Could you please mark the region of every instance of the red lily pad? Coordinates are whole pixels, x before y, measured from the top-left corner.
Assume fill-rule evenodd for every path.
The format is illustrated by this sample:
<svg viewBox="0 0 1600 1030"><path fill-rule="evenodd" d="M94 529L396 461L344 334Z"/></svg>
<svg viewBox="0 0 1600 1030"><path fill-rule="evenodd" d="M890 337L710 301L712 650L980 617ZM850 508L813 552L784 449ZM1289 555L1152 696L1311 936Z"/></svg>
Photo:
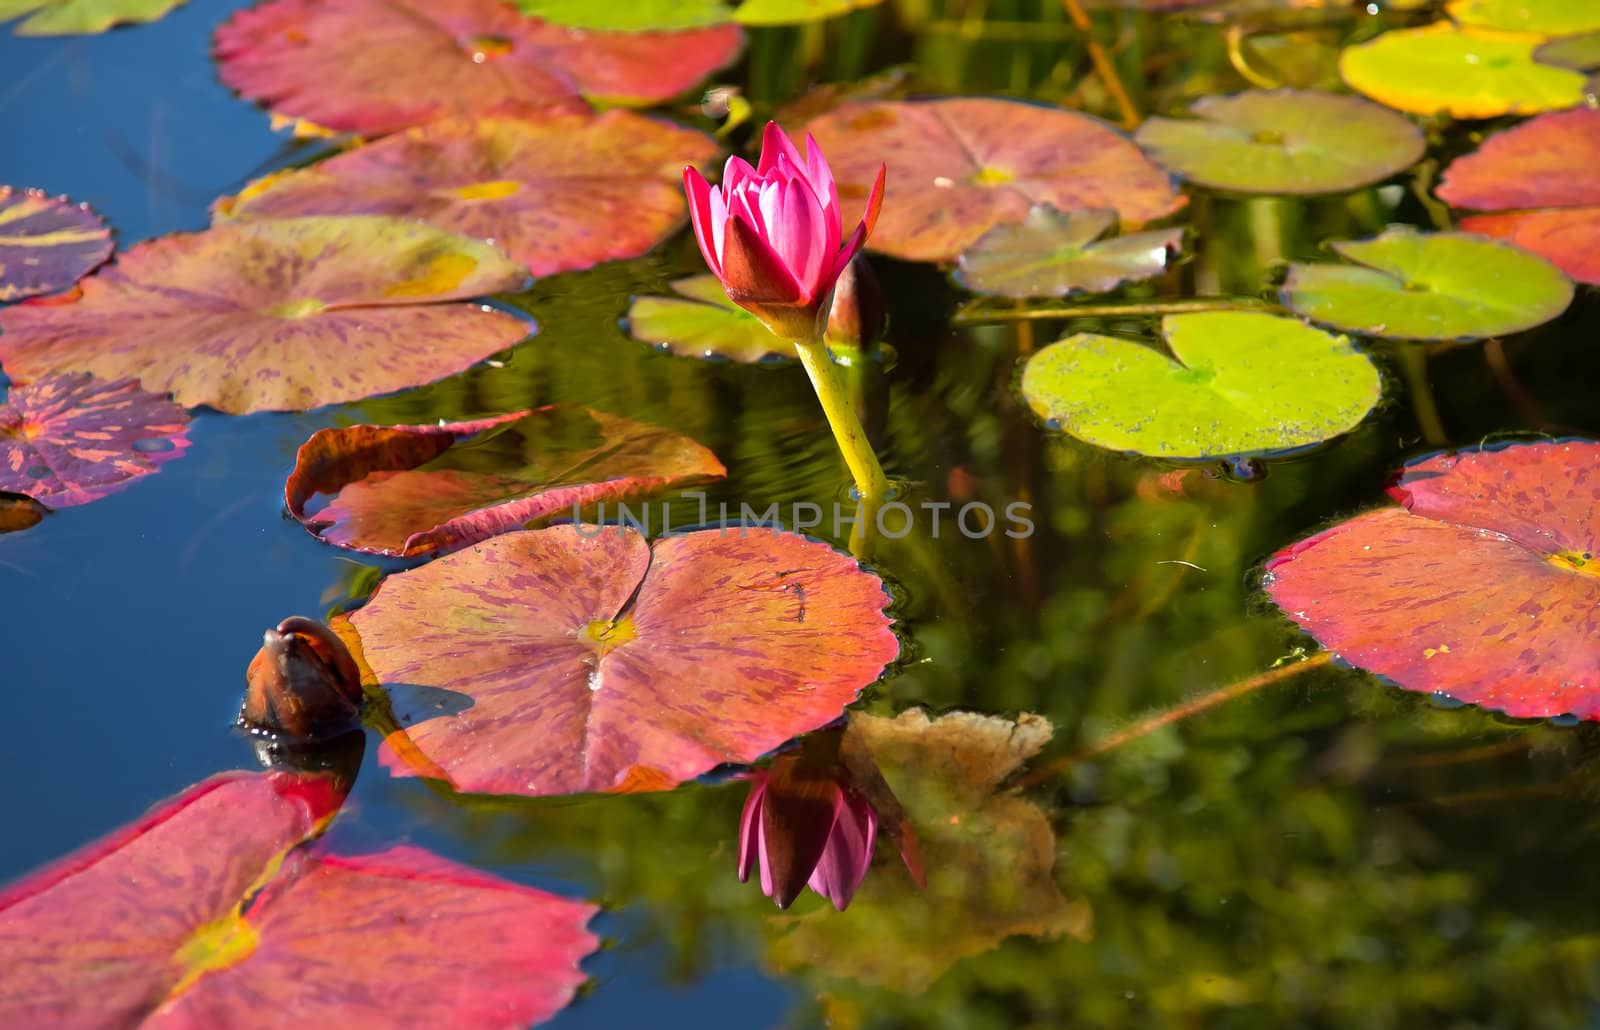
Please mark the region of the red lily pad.
<svg viewBox="0 0 1600 1030"><path fill-rule="evenodd" d="M599 943L584 928L595 907L499 880L410 847L350 858L307 845L337 808L341 798L317 778L233 773L207 780L164 804L147 817L2 893L0 908L0 1026L249 1026L291 1018L298 1025L387 1026L401 1013L415 1025L478 1027L524 1026L548 1018L568 1003L584 978L576 964Z"/></svg>
<svg viewBox="0 0 1600 1030"><path fill-rule="evenodd" d="M675 230L688 215L681 184L684 165L702 165L718 151L715 143L704 134L617 109L600 116L499 117L447 119L381 139L308 168L267 177L217 205L222 215L246 219L358 213L407 216L492 243L539 275L589 267L601 261L639 256Z"/></svg>
<svg viewBox="0 0 1600 1030"><path fill-rule="evenodd" d="M393 769L439 778L462 792L538 795L668 789L724 763L746 763L837 717L898 653L881 582L846 556L799 535L765 528L710 530L666 537L651 544L631 528L564 526L506 534L383 581L370 603L349 616L366 666L380 683L437 688L456 696L444 715L432 703L414 713L395 711L405 728L389 735L382 760Z"/></svg>
<svg viewBox="0 0 1600 1030"><path fill-rule="evenodd" d="M113 251L111 232L99 215L86 205L74 204L64 198L51 198L40 192L0 186L0 302L66 289L107 260Z"/></svg>
<svg viewBox="0 0 1600 1030"><path fill-rule="evenodd" d="M132 481L159 470L160 465L181 455L191 442L186 438L189 416L165 396L147 393L133 380L103 381L86 374L50 375L26 385L13 386L0 410L0 490L25 494L46 505L57 508L87 503L124 488Z"/></svg>
<svg viewBox="0 0 1600 1030"><path fill-rule="evenodd" d="M711 452L688 437L661 428L585 408L558 405L478 421L436 425L356 426L319 430L300 448L295 469L285 486L288 511L312 533L335 545L370 553L415 556L453 549L598 501L624 499L723 477L725 469ZM318 493L330 497L319 509L307 508Z"/></svg>
<svg viewBox="0 0 1600 1030"><path fill-rule="evenodd" d="M1429 457L1407 465L1390 493L1402 506L1383 508L1351 519L1277 553L1267 564L1266 590L1276 603L1319 642L1340 656L1405 688L1503 711L1512 717L1548 717L1570 713L1586 719L1600 719L1600 493L1600 442L1565 441L1515 445Z"/></svg>
<svg viewBox="0 0 1600 1030"><path fill-rule="evenodd" d="M208 405L228 413L305 409L413 387L453 374L521 340L532 331L527 322L478 305L437 303L517 288L527 279L523 269L483 243L399 218L349 215L219 225L203 232L171 235L139 244L124 253L115 264L83 282L81 297L71 302L29 302L0 311L0 360L13 376L36 377L55 371L88 371L106 378L136 376L146 389L172 393L184 406Z"/></svg>
<svg viewBox="0 0 1600 1030"><path fill-rule="evenodd" d="M1549 259L1579 281L1600 285L1600 110L1580 109L1544 114L1490 137L1478 150L1451 163L1437 191L1452 206L1478 210L1529 209L1463 219L1460 228L1506 240Z"/></svg>
<svg viewBox="0 0 1600 1030"><path fill-rule="evenodd" d="M1170 214L1186 204L1167 173L1150 161L1134 143L1106 123L1075 112L1026 103L980 98L954 98L926 101L878 101L847 105L807 125L832 163L848 225L858 216L881 162L888 165L887 188L881 214L867 247L911 261L950 261L996 225L1023 222L1036 203L1063 209L1112 209L1126 228Z"/></svg>
<svg viewBox="0 0 1600 1030"><path fill-rule="evenodd" d="M379 135L448 115L476 115L512 104L582 110L581 96L621 104L651 104L675 97L736 58L743 39L737 26L723 25L678 32L630 33L584 31L540 22L497 0L453 0L449 3L425 3L420 0L273 0L236 14L217 30L214 50L223 83L281 116L303 119L336 130Z"/></svg>

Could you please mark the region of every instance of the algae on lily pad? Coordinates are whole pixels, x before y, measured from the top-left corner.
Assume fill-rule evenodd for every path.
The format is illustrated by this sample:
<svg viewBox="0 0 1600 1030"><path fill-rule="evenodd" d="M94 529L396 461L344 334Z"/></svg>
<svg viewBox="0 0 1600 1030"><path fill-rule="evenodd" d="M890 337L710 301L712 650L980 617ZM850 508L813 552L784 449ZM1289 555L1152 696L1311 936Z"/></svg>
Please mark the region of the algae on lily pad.
<svg viewBox="0 0 1600 1030"><path fill-rule="evenodd" d="M996 225L960 256L956 279L972 292L1020 298L1107 292L1126 282L1150 278L1166 270L1169 256L1181 250L1183 229L1175 227L1099 239L1118 222L1116 212L1104 209L1063 212L1040 204L1021 223Z"/></svg>
<svg viewBox="0 0 1600 1030"><path fill-rule="evenodd" d="M88 35L102 33L116 25L152 22L162 17L186 0L0 0L0 22L28 15L13 28L16 36Z"/></svg>
<svg viewBox="0 0 1600 1030"><path fill-rule="evenodd" d="M1446 6L1446 13L1460 25L1548 36L1564 36L1600 30L1600 5L1593 0L1451 0Z"/></svg>
<svg viewBox="0 0 1600 1030"><path fill-rule="evenodd" d="M630 335L643 342L662 346L679 355L707 358L720 358L745 363L795 357L794 344L775 335L761 321L731 301L715 275L700 275L674 281L670 285L679 298L646 296L633 299L627 318Z"/></svg>
<svg viewBox="0 0 1600 1030"><path fill-rule="evenodd" d="M1512 245L1470 233L1427 233L1400 226L1371 239L1332 242L1332 249L1351 264L1293 264L1280 294L1283 304L1313 320L1343 330L1370 336L1417 340L1476 340L1530 329L1561 315L1573 300L1573 282L1547 259Z"/></svg>
<svg viewBox="0 0 1600 1030"><path fill-rule="evenodd" d="M1347 85L1377 101L1400 110L1426 115L1445 114L1458 118L1489 118L1509 114L1529 114L1572 107L1584 102L1585 77L1577 72L1536 62L1533 51L1544 40L1534 35L1458 27L1445 20L1422 27L1389 31L1368 42L1346 48L1340 57L1340 71Z"/></svg>
<svg viewBox="0 0 1600 1030"><path fill-rule="evenodd" d="M1426 150L1423 135L1406 117L1362 98L1316 91L1284 89L1202 97L1190 106L1194 119L1148 118L1138 129L1134 138L1160 165L1199 185L1233 192L1276 194L1316 194L1348 191L1380 181L1414 164Z"/></svg>
<svg viewBox="0 0 1600 1030"><path fill-rule="evenodd" d="M1020 390L1036 413L1073 436L1102 448L1173 459L1208 459L1277 452L1317 444L1354 429L1379 401L1381 383L1377 368L1346 338L1319 330L1295 319L1259 312L1227 311L1168 315L1161 328L1172 356L1138 342L1084 332L1047 346L1032 357L1023 372Z"/></svg>

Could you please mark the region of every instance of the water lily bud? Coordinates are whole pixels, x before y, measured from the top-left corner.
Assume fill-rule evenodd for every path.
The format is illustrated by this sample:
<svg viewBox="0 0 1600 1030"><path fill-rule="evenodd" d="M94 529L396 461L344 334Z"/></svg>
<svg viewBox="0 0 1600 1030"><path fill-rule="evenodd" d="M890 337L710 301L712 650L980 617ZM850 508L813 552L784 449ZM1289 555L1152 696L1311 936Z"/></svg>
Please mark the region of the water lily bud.
<svg viewBox="0 0 1600 1030"><path fill-rule="evenodd" d="M882 337L886 323L886 313L878 280L865 254L857 254L841 274L835 286L827 328L827 338L833 343L851 346L864 350L870 348Z"/></svg>
<svg viewBox="0 0 1600 1030"><path fill-rule="evenodd" d="M325 739L347 731L356 725L363 698L359 669L345 644L322 623L293 615L265 632L263 645L247 670L247 690L237 723L259 736L305 741Z"/></svg>

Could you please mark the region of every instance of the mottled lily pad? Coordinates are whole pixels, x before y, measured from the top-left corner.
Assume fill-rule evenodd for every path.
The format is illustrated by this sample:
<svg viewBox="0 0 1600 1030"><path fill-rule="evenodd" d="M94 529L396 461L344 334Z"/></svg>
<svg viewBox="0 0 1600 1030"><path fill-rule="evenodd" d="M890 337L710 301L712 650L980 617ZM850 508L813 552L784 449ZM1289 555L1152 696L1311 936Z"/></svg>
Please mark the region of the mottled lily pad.
<svg viewBox="0 0 1600 1030"><path fill-rule="evenodd" d="M1114 210L1059 211L1039 205L1021 223L996 225L960 256L956 280L970 292L1019 298L1107 292L1126 282L1150 278L1165 271L1169 256L1181 250L1183 230L1177 227L1100 239L1118 221Z"/></svg>
<svg viewBox="0 0 1600 1030"><path fill-rule="evenodd" d="M457 372L529 335L529 323L475 304L437 304L517 288L527 279L524 270L484 243L397 218L349 215L219 225L203 232L176 234L139 244L82 285L82 297L71 303L25 303L0 311L0 360L11 374L33 378L54 371L88 371L105 378L137 376L146 389L172 393L184 406L208 405L228 413L305 409L421 385Z"/></svg>
<svg viewBox="0 0 1600 1030"><path fill-rule="evenodd" d="M1450 164L1436 192L1453 206L1483 210L1532 209L1463 219L1462 229L1501 238L1546 257L1579 281L1600 285L1600 110L1581 109L1542 115L1489 138L1477 151Z"/></svg>
<svg viewBox="0 0 1600 1030"><path fill-rule="evenodd" d="M181 455L187 447L188 414L165 396L144 392L134 380L103 381L86 374L49 375L29 384L11 387L5 403L0 405L0 490L24 494L48 506L58 508L87 503L124 488L134 480L159 470L160 465Z"/></svg>
<svg viewBox="0 0 1600 1030"><path fill-rule="evenodd" d="M286 485L287 510L311 532L336 545L360 551L410 557L454 549L600 500L619 500L720 478L726 471L711 452L689 438L657 427L584 408L552 406L473 422L409 426L361 425L320 430L300 448L295 468ZM319 507L310 506L319 495L327 499Z"/></svg>
<svg viewBox="0 0 1600 1030"><path fill-rule="evenodd" d="M1367 512L1287 548L1269 561L1264 582L1268 594L1294 621L1340 657L1409 689L1530 718L1571 714L1587 719L1600 719L1600 490L1600 442L1569 441L1522 444L1433 456L1407 465L1391 493L1401 505Z"/></svg>
<svg viewBox="0 0 1600 1030"><path fill-rule="evenodd" d="M672 33L610 33L581 30L539 22L496 0L454 0L447 4L407 0L271 0L235 15L218 29L214 47L223 83L279 114L341 131L381 134L451 115L472 116L514 104L584 110L580 96L616 104L645 105L672 99L736 57L743 38L737 26L717 26Z"/></svg>
<svg viewBox="0 0 1600 1030"><path fill-rule="evenodd" d="M443 780L459 791L527 795L667 789L724 763L749 763L785 741L834 720L898 653L882 584L848 557L796 534L752 527L672 535L651 544L631 528L565 526L509 533L384 580L370 603L350 616L365 663L379 683L426 687L452 699L443 713L431 703L414 712L395 711L403 726L386 740L383 761L394 769Z"/></svg>
<svg viewBox="0 0 1600 1030"><path fill-rule="evenodd" d="M231 774L214 777L169 800L143 819L4 891L0 902L0 1026L259 1026L265 1013L289 1013L305 1025L392 1026L396 1012L418 1025L490 1028L525 1026L548 1018L568 1003L585 977L576 965L599 944L584 928L595 907L500 880L407 846L366 856L341 856L307 843L319 834L342 800L323 780L281 774Z"/></svg>
<svg viewBox="0 0 1600 1030"><path fill-rule="evenodd" d="M1570 108L1583 102L1586 77L1573 71L1535 62L1534 49L1542 40L1537 36L1458 27L1446 20L1418 28L1391 30L1368 42L1345 48L1340 59L1340 71L1348 86L1392 108L1425 115L1446 114L1459 118L1487 118Z"/></svg>
<svg viewBox="0 0 1600 1030"><path fill-rule="evenodd" d="M1471 233L1425 233L1397 227L1369 240L1332 242L1332 249L1353 264L1292 264L1281 294L1283 304L1315 321L1362 335L1417 340L1475 340L1521 331L1543 324L1564 312L1573 298L1573 284L1565 274L1545 259L1514 246Z"/></svg>
<svg viewBox="0 0 1600 1030"><path fill-rule="evenodd" d="M306 169L274 175L249 186L237 197L218 202L219 214L244 219L363 213L413 217L461 234L490 242L540 276L645 253L678 227L688 215L681 182L684 165L702 165L718 151L715 143L703 134L618 109L599 116L573 115L538 118L498 117L442 120L370 143Z"/></svg>
<svg viewBox="0 0 1600 1030"><path fill-rule="evenodd" d="M878 5L883 0L745 0L736 6L717 0L630 0L618 3L596 3L591 0L516 0L518 7L526 13L553 23L580 28L633 32L685 29L736 21L752 25L796 24L825 20L854 10Z"/></svg>
<svg viewBox="0 0 1600 1030"><path fill-rule="evenodd" d="M1160 165L1199 185L1233 192L1305 195L1348 191L1381 181L1417 162L1426 148L1423 134L1407 118L1362 98L1323 92L1285 89L1203 97L1189 106L1194 119L1148 118L1138 129L1134 138Z"/></svg>
<svg viewBox="0 0 1600 1030"><path fill-rule="evenodd" d="M677 280L669 285L684 299L661 297L639 297L632 302L628 314L629 332L635 339L665 347L677 354L696 357L726 359L746 363L795 357L793 344L776 336L760 320L729 300L719 280L712 274Z"/></svg>
<svg viewBox="0 0 1600 1030"><path fill-rule="evenodd" d="M111 232L102 219L86 205L75 205L63 198L51 198L39 192L0 186L0 302L66 289L108 259L113 251Z"/></svg>
<svg viewBox="0 0 1600 1030"><path fill-rule="evenodd" d="M833 165L848 225L858 216L881 162L888 164L887 188L881 214L867 247L911 261L951 261L996 225L1024 221L1036 203L1063 209L1115 209L1123 226L1135 226L1178 210L1185 202L1166 173L1151 162L1134 143L1108 125L1087 115L1039 105L983 98L954 98L926 101L878 101L850 104L817 119L807 126Z"/></svg>
<svg viewBox="0 0 1600 1030"><path fill-rule="evenodd" d="M1550 36L1563 36L1600 30L1600 6L1592 0L1450 0L1445 12L1460 25Z"/></svg>
<svg viewBox="0 0 1600 1030"><path fill-rule="evenodd" d="M45 36L99 34L118 24L145 23L156 21L186 0L0 0L0 22L27 15L13 30L17 36Z"/></svg>
<svg viewBox="0 0 1600 1030"><path fill-rule="evenodd" d="M1173 357L1136 342L1083 332L1044 348L1029 360L1020 387L1034 412L1077 438L1113 450L1177 459L1205 459L1282 451L1322 442L1355 428L1378 402L1381 385L1376 367L1344 337L1331 335L1292 319L1263 313L1238 311L1168 315L1161 329Z"/></svg>

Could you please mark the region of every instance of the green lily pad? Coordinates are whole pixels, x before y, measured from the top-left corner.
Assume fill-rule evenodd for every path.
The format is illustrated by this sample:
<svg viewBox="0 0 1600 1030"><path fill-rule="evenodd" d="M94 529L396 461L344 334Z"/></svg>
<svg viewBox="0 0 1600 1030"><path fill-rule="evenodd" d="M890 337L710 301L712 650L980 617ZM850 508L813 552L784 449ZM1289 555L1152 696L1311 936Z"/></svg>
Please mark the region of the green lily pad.
<svg viewBox="0 0 1600 1030"><path fill-rule="evenodd" d="M1442 113L1459 118L1485 118L1563 109L1583 103L1586 80L1580 73L1535 62L1534 50L1542 41L1538 36L1457 27L1446 20L1421 27L1387 32L1366 43L1346 48L1340 57L1340 71L1348 86L1392 108L1427 115Z"/></svg>
<svg viewBox="0 0 1600 1030"><path fill-rule="evenodd" d="M185 0L0 0L0 22L32 14L15 27L14 33L19 36L85 35L102 33L119 24L153 22L181 4Z"/></svg>
<svg viewBox="0 0 1600 1030"><path fill-rule="evenodd" d="M1534 59L1540 63L1578 71L1592 71L1600 69L1600 31L1553 39L1534 50Z"/></svg>
<svg viewBox="0 0 1600 1030"><path fill-rule="evenodd" d="M1600 30L1600 6L1592 0L1451 0L1446 7L1446 13L1460 25L1550 36L1561 36Z"/></svg>
<svg viewBox="0 0 1600 1030"><path fill-rule="evenodd" d="M526 13L551 23L571 27L596 30L640 32L687 29L723 24L734 21L750 25L796 24L826 20L855 10L878 5L883 0L746 0L735 8L718 0L629 0L613 3L596 3L592 0L516 0L515 5Z"/></svg>
<svg viewBox="0 0 1600 1030"><path fill-rule="evenodd" d="M1225 311L1166 316L1161 329L1172 356L1136 342L1090 333L1080 333L1042 349L1027 363L1020 387L1034 412L1081 440L1108 449L1174 459L1207 459L1282 451L1323 442L1356 427L1378 402L1381 385L1378 369L1345 337L1332 335L1293 319L1259 312Z"/></svg>
<svg viewBox="0 0 1600 1030"><path fill-rule="evenodd" d="M627 317L630 334L638 340L664 347L679 355L707 358L719 358L745 363L795 357L793 344L776 336L756 318L730 300L715 275L701 275L678 280L669 285L683 299L666 297L642 297L634 299Z"/></svg>
<svg viewBox="0 0 1600 1030"><path fill-rule="evenodd" d="M845 14L851 11L876 6L883 0L744 0L734 15L735 21L752 26L794 24L819 21Z"/></svg>
<svg viewBox="0 0 1600 1030"><path fill-rule="evenodd" d="M1426 149L1423 135L1407 118L1362 98L1323 92L1285 89L1203 97L1189 107L1195 119L1150 118L1140 126L1134 138L1158 163L1193 183L1216 189L1248 193L1308 195L1352 190L1387 178L1416 162Z"/></svg>
<svg viewBox="0 0 1600 1030"><path fill-rule="evenodd" d="M1284 305L1318 322L1363 335L1419 340L1475 340L1526 330L1553 319L1566 310L1573 297L1573 282L1550 261L1515 246L1470 233L1424 233L1397 227L1369 240L1333 242L1333 250L1354 264L1293 264L1280 295Z"/></svg>
<svg viewBox="0 0 1600 1030"><path fill-rule="evenodd" d="M1117 212L1105 209L1062 212L1046 205L1036 206L1022 223L997 225L960 256L956 278L966 289L979 293L1021 298L1107 292L1126 282L1154 277L1165 270L1169 256L1181 249L1183 230L1178 227L1135 233L1094 242L1117 223Z"/></svg>

